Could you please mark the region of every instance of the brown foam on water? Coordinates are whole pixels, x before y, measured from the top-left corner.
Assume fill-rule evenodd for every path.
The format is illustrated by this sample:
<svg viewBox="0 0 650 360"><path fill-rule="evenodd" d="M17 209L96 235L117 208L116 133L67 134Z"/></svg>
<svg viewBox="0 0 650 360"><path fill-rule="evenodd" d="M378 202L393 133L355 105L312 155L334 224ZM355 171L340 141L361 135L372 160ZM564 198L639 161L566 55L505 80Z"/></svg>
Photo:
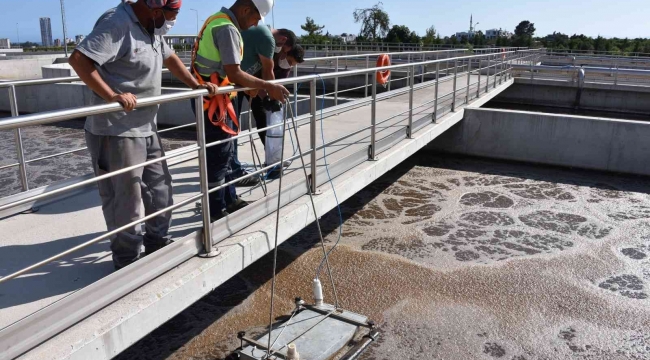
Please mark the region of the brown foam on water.
<svg viewBox="0 0 650 360"><path fill-rule="evenodd" d="M368 316L382 325L383 337L362 359L368 360L389 359L592 359L650 359L650 288L650 227L646 224L650 207L647 183L639 179L461 158L433 159L420 156L366 188L341 206L344 215L343 240L331 258L342 307ZM123 359L137 358L145 347L168 342L175 327L201 328L201 332L179 349L154 358L185 359L222 359L239 344L234 336L241 329L259 333L268 322L271 257L265 257L236 278L231 288L220 287L202 303L204 308L185 311L190 320L179 320L126 354ZM314 227L307 228L281 247L275 317L290 312L295 295L311 300L311 281L323 253L313 245L318 237ZM330 213L321 220L329 244L337 240L338 214ZM334 301L325 271L321 277L329 303ZM218 315L208 323L199 320L208 311Z"/></svg>
<svg viewBox="0 0 650 360"><path fill-rule="evenodd" d="M364 314L388 327L386 339L373 352L378 360L392 358L380 353L390 351L402 351L404 355L413 356L418 352L410 353L404 343L395 339L420 343L419 338L430 345L429 339L439 338L437 349L444 352L453 350L460 343L463 347L482 346L489 339L498 339L489 346L490 353L499 354L498 347L508 347L507 353L514 350L535 349L537 354L552 353L546 343L538 344L540 333L548 337L551 330L553 340L565 324L583 324L623 333L635 333L650 326L650 311L641 307L632 306L628 301L612 301L582 279L588 274L599 277L608 273L611 265L591 256L581 255L549 260L533 259L509 262L497 267L473 267L447 272L431 269L395 256L355 250L343 245L331 257L338 292L344 308ZM239 306L211 325L171 358L221 358L237 344L234 335L241 329L253 329L267 322L270 297L270 282L266 282ZM276 317L291 311L294 296L311 299L311 283L315 267L323 255L317 250L311 250L295 260L278 275ZM327 299L333 301L328 279L323 278ZM587 271L583 269L594 263L603 263ZM260 275L268 266L268 262L258 268ZM214 344L230 344L215 349ZM257 281L252 274L251 282Z"/></svg>

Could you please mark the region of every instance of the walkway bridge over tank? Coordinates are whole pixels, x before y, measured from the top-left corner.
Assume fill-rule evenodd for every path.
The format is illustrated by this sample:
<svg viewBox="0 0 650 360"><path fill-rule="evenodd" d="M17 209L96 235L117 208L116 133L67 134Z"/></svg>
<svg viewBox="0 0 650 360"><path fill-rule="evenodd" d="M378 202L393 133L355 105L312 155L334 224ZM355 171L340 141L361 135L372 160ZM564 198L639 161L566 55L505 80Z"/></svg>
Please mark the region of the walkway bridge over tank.
<svg viewBox="0 0 650 360"><path fill-rule="evenodd" d="M180 127L196 128L196 143L168 152L166 157L173 175L175 204L164 211L172 210L174 243L120 271L113 272L108 239L116 231L106 232L94 176L88 175L33 189L28 188L29 163L81 151L74 149L36 159L26 159L23 148L23 131L29 127L121 110L118 104L80 107L25 115L19 113L16 88L77 81L78 77L0 83L9 92L13 118L0 121L0 130L15 131L17 161L0 167L18 169L23 185L22 192L0 199L0 326L0 359L110 359L213 290L246 267L273 250L278 195L281 194L281 216L278 239L280 244L316 219L309 202L308 192L315 193L316 211L319 216L334 208L338 201L344 201L423 147L462 119L465 109L482 105L511 85L514 66L521 66L524 71L539 62L540 50L492 49L473 54L442 51L401 55L402 60L388 68L373 68L366 59L375 60L376 55L353 55L325 60L338 64L356 59L364 66L353 69L336 69L316 75L300 76L276 82L309 90L309 113L296 118L309 180L305 180L298 155L292 148L293 139L287 138L285 157L294 161L285 173L282 190L276 181L267 181L266 186L240 190L241 195L253 204L215 223L195 208L198 201L206 210L208 190L205 163L205 144L202 114L196 115L195 122ZM349 90L337 79L366 78L364 96L322 109L322 83L334 80L334 98ZM206 91L184 91L138 100L138 107L193 101L200 102ZM252 129L240 134L239 156L242 162L258 165L254 174L260 174L274 165L262 169L253 155L249 141L258 142L257 133L265 129ZM403 77L392 77L387 88L377 85L376 72L389 69ZM229 87L219 90L224 93L234 90ZM291 105L297 108L297 96Z"/></svg>

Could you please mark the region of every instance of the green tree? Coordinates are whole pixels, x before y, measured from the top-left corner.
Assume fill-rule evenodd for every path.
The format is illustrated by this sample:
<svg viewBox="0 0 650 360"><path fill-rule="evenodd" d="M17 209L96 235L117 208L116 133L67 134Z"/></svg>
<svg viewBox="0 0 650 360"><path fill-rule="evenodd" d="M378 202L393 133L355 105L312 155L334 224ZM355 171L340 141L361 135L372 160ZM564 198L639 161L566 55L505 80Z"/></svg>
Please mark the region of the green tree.
<svg viewBox="0 0 650 360"><path fill-rule="evenodd" d="M536 30L534 26L534 24L527 20L520 22L515 29L515 33L514 31L515 36L534 36L534 34Z"/></svg>
<svg viewBox="0 0 650 360"><path fill-rule="evenodd" d="M430 26L430 27L426 29L425 35L422 39L423 43L427 45L430 45L438 43L437 42L438 37L437 36L437 32L434 26Z"/></svg>
<svg viewBox="0 0 650 360"><path fill-rule="evenodd" d="M374 41L384 38L389 31L390 21L389 15L383 10L381 1L371 8L363 9L356 9L353 14L355 23L361 23L361 29L359 35Z"/></svg>
<svg viewBox="0 0 650 360"><path fill-rule="evenodd" d="M312 37L316 35L320 36L321 34L322 36L322 31L325 27L326 26L317 25L313 19L309 17L306 18L306 23L303 25L301 25L301 29L307 32L307 36Z"/></svg>
<svg viewBox="0 0 650 360"><path fill-rule="evenodd" d="M487 40L485 36L482 31L477 31L472 39L472 44L475 46L482 46L487 44Z"/></svg>
<svg viewBox="0 0 650 360"><path fill-rule="evenodd" d="M533 37L536 30L534 24L527 20L523 20L516 27L514 33L513 46L526 46L530 47L533 43Z"/></svg>
<svg viewBox="0 0 650 360"><path fill-rule="evenodd" d="M411 30L407 26L403 25L394 25L387 34L386 39L387 42L402 43L410 43L411 37Z"/></svg>
<svg viewBox="0 0 650 360"><path fill-rule="evenodd" d="M413 30L410 34L408 42L412 44L417 44L421 43L421 37L414 31Z"/></svg>

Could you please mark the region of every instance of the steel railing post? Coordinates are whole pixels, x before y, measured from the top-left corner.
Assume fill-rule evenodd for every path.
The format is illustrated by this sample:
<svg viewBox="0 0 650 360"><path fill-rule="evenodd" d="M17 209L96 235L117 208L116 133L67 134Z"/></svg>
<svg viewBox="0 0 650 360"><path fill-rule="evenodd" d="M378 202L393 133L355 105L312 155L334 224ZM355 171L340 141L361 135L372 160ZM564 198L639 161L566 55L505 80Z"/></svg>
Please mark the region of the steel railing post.
<svg viewBox="0 0 650 360"><path fill-rule="evenodd" d="M311 151L310 158L311 174L310 178L311 182L310 186L310 190L312 194L316 194L317 190L317 157L316 150L317 146L316 141L316 126L317 128L316 119L317 107L316 103L317 97L317 84L316 79L312 79L310 83L310 110L311 114L310 123L310 141Z"/></svg>
<svg viewBox="0 0 650 360"><path fill-rule="evenodd" d="M488 93L489 89L489 85L491 68L491 56L489 53L487 56L487 69L486 82L485 93Z"/></svg>
<svg viewBox="0 0 650 360"><path fill-rule="evenodd" d="M376 105L377 97L377 74L375 71L375 76L373 76L372 92L371 111L371 142L369 150L369 160L376 160L376 109L377 103Z"/></svg>
<svg viewBox="0 0 650 360"><path fill-rule="evenodd" d="M498 73L499 83L500 85L503 81L503 76L505 61L504 56L506 55L501 55L501 58L499 64L499 71Z"/></svg>
<svg viewBox="0 0 650 360"><path fill-rule="evenodd" d="M298 114L298 83L296 82L294 83L293 84L294 104L294 114ZM298 65L294 66L294 78L297 78L298 76Z"/></svg>
<svg viewBox="0 0 650 360"><path fill-rule="evenodd" d="M207 163L207 155L205 131L204 112L200 110L203 109L203 96L199 96L194 99L197 135L197 144L199 147L199 158L198 156L200 179L200 185L202 197L201 204L203 223L203 241L205 253L210 256L215 256L216 254L213 248L212 239L212 232L210 211L209 192L209 185Z"/></svg>
<svg viewBox="0 0 650 360"><path fill-rule="evenodd" d="M534 69L533 60L531 60L530 71L531 75L529 76L531 76L531 80L534 80Z"/></svg>
<svg viewBox="0 0 650 360"><path fill-rule="evenodd" d="M408 120L407 137L412 140L413 128L413 111L414 93L415 65L410 68L409 80L410 78L409 99L409 115Z"/></svg>
<svg viewBox="0 0 650 360"><path fill-rule="evenodd" d="M478 61L478 71L477 69L478 74L477 93L477 98L481 97L480 96L481 82L481 75L482 65L481 67L482 58L479 58Z"/></svg>
<svg viewBox="0 0 650 360"><path fill-rule="evenodd" d="M472 59L468 59L468 63L467 82L466 95L465 104L467 105L469 104L470 84L471 75L472 65Z"/></svg>
<svg viewBox="0 0 650 360"><path fill-rule="evenodd" d="M368 96L369 77L369 73L366 72L365 77L365 78L364 97L367 98ZM370 65L369 58L369 56L366 56L366 69L369 69Z"/></svg>
<svg viewBox="0 0 650 360"><path fill-rule="evenodd" d="M388 83L387 87L387 91L389 91L390 93L391 89L392 75L393 72L391 71L389 75ZM392 55L389 55L389 62L392 66L393 62L393 58Z"/></svg>
<svg viewBox="0 0 650 360"><path fill-rule="evenodd" d="M337 106L338 104L338 98L339 82L339 78L337 75L335 78L335 85L334 94L335 98L334 101L334 105ZM335 63L336 68L337 69L334 71L338 73L339 69L339 59L337 56Z"/></svg>
<svg viewBox="0 0 650 360"><path fill-rule="evenodd" d="M421 78L421 83L424 83L425 81L426 65L422 65L421 67L422 71ZM424 54L421 56L423 57L422 62L426 61L426 55Z"/></svg>
<svg viewBox="0 0 650 360"><path fill-rule="evenodd" d="M499 74L498 73L498 54L499 53L495 54L494 62L495 72L495 76L494 81L493 88L496 88L497 84L497 79Z"/></svg>
<svg viewBox="0 0 650 360"><path fill-rule="evenodd" d="M438 103L439 85L440 65L439 61L436 64L436 77L435 81L436 81L435 85L434 102L433 122L435 123L437 122L438 114Z"/></svg>
<svg viewBox="0 0 650 360"><path fill-rule="evenodd" d="M457 77L458 59L454 60L454 73L453 84L452 103L452 112L456 112L456 101L457 81Z"/></svg>
<svg viewBox="0 0 650 360"><path fill-rule="evenodd" d="M22 188L23 191L28 191L29 189L26 165L23 146L21 130L20 128L16 128L14 131L15 146L16 150L17 158L19 165L19 171ZM10 100L11 114L12 117L18 117L19 113L16 93L15 86L12 85L8 88Z"/></svg>

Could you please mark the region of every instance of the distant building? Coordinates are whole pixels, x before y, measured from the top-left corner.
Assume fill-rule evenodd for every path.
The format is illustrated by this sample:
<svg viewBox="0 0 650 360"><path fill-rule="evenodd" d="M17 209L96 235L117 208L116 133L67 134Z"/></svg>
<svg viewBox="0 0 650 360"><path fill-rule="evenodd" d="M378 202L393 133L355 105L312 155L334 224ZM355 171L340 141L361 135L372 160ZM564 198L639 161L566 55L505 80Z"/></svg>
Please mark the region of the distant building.
<svg viewBox="0 0 650 360"><path fill-rule="evenodd" d="M9 39L5 38L4 39L0 39L0 49L9 49L11 48L11 44Z"/></svg>
<svg viewBox="0 0 650 360"><path fill-rule="evenodd" d="M80 44L83 40L86 37L83 35L76 35L75 38L75 42L76 44Z"/></svg>
<svg viewBox="0 0 650 360"><path fill-rule="evenodd" d="M340 36L343 42L346 43L350 44L356 42L356 40L357 36L352 34L342 33Z"/></svg>
<svg viewBox="0 0 650 360"><path fill-rule="evenodd" d="M491 39L495 39L499 37L510 38L513 36L513 33L500 29L491 29L486 31L486 39L490 40Z"/></svg>
<svg viewBox="0 0 650 360"><path fill-rule="evenodd" d="M469 31L457 32L455 34L456 38L460 38L459 39L463 38L472 39L476 34L476 33L473 22L473 15L471 15L470 20L470 26Z"/></svg>
<svg viewBox="0 0 650 360"><path fill-rule="evenodd" d="M61 47L62 45L61 40L59 39L55 39L53 43L54 46L57 47Z"/></svg>
<svg viewBox="0 0 650 360"><path fill-rule="evenodd" d="M464 38L470 39L474 37L475 33L473 32L456 32L455 35L455 37L459 39Z"/></svg>
<svg viewBox="0 0 650 360"><path fill-rule="evenodd" d="M41 37L42 43L43 46L48 47L53 45L51 22L50 18L46 17L41 17L40 20Z"/></svg>

